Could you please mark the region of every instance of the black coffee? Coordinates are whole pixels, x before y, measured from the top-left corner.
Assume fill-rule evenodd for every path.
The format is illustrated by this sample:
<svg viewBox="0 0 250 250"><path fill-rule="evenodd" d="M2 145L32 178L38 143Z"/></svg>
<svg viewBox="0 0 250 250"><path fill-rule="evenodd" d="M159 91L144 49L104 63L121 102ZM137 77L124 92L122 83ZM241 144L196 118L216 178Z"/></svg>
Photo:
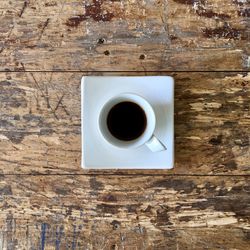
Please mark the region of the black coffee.
<svg viewBox="0 0 250 250"><path fill-rule="evenodd" d="M110 132L113 136L120 140L127 141L133 140L137 138L142 135L145 130L147 123L146 115L144 111L140 106L135 103L127 101L123 102L121 102L115 105L109 112L107 119L107 125Z"/></svg>

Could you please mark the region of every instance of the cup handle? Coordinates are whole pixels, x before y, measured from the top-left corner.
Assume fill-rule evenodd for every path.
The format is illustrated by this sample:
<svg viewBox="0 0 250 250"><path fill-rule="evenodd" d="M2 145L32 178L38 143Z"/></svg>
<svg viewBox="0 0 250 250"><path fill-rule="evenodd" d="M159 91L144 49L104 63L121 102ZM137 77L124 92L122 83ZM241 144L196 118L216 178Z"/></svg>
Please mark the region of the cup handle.
<svg viewBox="0 0 250 250"><path fill-rule="evenodd" d="M160 140L158 140L154 135L149 139L150 140L146 142L146 146L153 152L156 152L163 151L167 149Z"/></svg>

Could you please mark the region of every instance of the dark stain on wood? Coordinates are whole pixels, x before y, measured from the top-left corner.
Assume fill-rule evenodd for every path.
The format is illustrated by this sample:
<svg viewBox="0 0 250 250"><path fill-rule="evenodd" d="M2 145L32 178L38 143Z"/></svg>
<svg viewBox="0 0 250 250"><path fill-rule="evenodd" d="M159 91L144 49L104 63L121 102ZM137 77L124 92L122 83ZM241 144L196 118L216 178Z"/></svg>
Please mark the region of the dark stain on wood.
<svg viewBox="0 0 250 250"><path fill-rule="evenodd" d="M234 212L236 216L236 217L240 218L248 216L250 211L249 206L246 204L250 204L250 199L249 196L243 203L243 201L240 197L239 199L225 200L217 200L214 205L215 210L219 211L230 212Z"/></svg>
<svg viewBox="0 0 250 250"><path fill-rule="evenodd" d="M204 37L211 38L217 38L234 39L236 40L243 39L242 32L243 34L243 30L230 27L231 26L222 26L224 27L212 28L206 28L202 30Z"/></svg>
<svg viewBox="0 0 250 250"><path fill-rule="evenodd" d="M49 127L44 127L46 128L41 128L39 133L38 131L39 136L40 135L51 135L54 131L55 130ZM32 134L36 134L38 133L34 133Z"/></svg>
<svg viewBox="0 0 250 250"><path fill-rule="evenodd" d="M224 136L220 135L216 136L218 137L214 137L209 140L209 143L212 145L216 146L221 144L222 142L222 137Z"/></svg>
<svg viewBox="0 0 250 250"><path fill-rule="evenodd" d="M198 9L196 10L196 14L200 16L202 16L208 18L212 18L214 17L222 19L223 20L232 18L229 16L231 15L221 13L217 13L209 9L207 9L201 6L198 6Z"/></svg>
<svg viewBox="0 0 250 250"><path fill-rule="evenodd" d="M231 160L225 163L226 168L230 169L231 170L236 170L237 168L237 163L233 160Z"/></svg>
<svg viewBox="0 0 250 250"><path fill-rule="evenodd" d="M103 0L93 0L93 4L87 4L84 6L85 10L85 14L83 14L72 17L67 20L66 25L70 27L78 27L80 23L88 19L92 18L94 21L99 22L101 21L106 22L111 21L114 16L114 14L108 11L107 11L104 13L102 9L102 6Z"/></svg>
<svg viewBox="0 0 250 250"><path fill-rule="evenodd" d="M108 194L102 197L104 198L102 200L105 202L117 202L117 198L113 195L112 194Z"/></svg>
<svg viewBox="0 0 250 250"><path fill-rule="evenodd" d="M250 83L247 81L242 81L241 86L244 87L248 85Z"/></svg>
<svg viewBox="0 0 250 250"><path fill-rule="evenodd" d="M8 138L12 143L17 144L21 143L25 137L25 136L29 135L29 133L18 131L8 131L6 132L2 132L2 134Z"/></svg>
<svg viewBox="0 0 250 250"><path fill-rule="evenodd" d="M26 48L33 49L37 47L37 45L27 45Z"/></svg>
<svg viewBox="0 0 250 250"><path fill-rule="evenodd" d="M28 122L43 122L44 120L45 119L40 116L32 114L26 114L22 116L23 119Z"/></svg>
<svg viewBox="0 0 250 250"><path fill-rule="evenodd" d="M6 120L0 120L0 128L4 128L5 129L11 127L13 127L13 124Z"/></svg>
<svg viewBox="0 0 250 250"><path fill-rule="evenodd" d="M204 187L205 189L212 193L213 192L215 192L216 188L217 187L210 182L207 182Z"/></svg>
<svg viewBox="0 0 250 250"><path fill-rule="evenodd" d="M152 211L153 206L152 208L152 206L148 205L146 209L142 211L145 213L151 213Z"/></svg>
<svg viewBox="0 0 250 250"><path fill-rule="evenodd" d="M169 226L173 224L170 220L170 217L168 213L169 212L169 208L166 206L164 206L156 211L157 213L155 220L151 220L151 222L155 224L158 228L159 225L159 227L164 226Z"/></svg>
<svg viewBox="0 0 250 250"><path fill-rule="evenodd" d="M179 221L183 222L181 221L188 222L194 219L193 216L183 216L179 218Z"/></svg>
<svg viewBox="0 0 250 250"><path fill-rule="evenodd" d="M33 135L50 135L54 133L54 129L52 129L50 124L46 123L42 117L31 115L33 114L28 114L23 117L22 121L18 115L11 118L7 118L4 120L0 120L0 127L4 127L5 129L4 131L0 132L2 134L8 138L12 143L17 144L21 143L26 136ZM36 132L26 131L25 128L27 125L23 124L23 120L27 120L25 121L32 123L36 122L36 123L41 125L40 129L41 130ZM13 123L10 121L13 120Z"/></svg>
<svg viewBox="0 0 250 250"><path fill-rule="evenodd" d="M96 177L91 177L89 182L91 190L95 191L102 190L104 187L102 183L96 180Z"/></svg>
<svg viewBox="0 0 250 250"><path fill-rule="evenodd" d="M167 180L162 180L154 182L152 186L157 187L162 187L170 189L173 189L177 191L182 191L186 193L191 193L196 187L196 185L192 182L194 181L188 180L182 180L182 181L174 179L165 179Z"/></svg>
<svg viewBox="0 0 250 250"><path fill-rule="evenodd" d="M56 187L55 189L55 193L59 194L60 195L64 196L70 193L72 191L70 189L65 187L66 186L62 186L60 187Z"/></svg>
<svg viewBox="0 0 250 250"><path fill-rule="evenodd" d="M250 17L250 8L245 8L247 9L242 9L238 11L238 15L244 17Z"/></svg>
<svg viewBox="0 0 250 250"><path fill-rule="evenodd" d="M192 5L196 4L197 5L197 9L195 11L196 14L203 17L210 18L218 18L223 20L232 18L230 16L230 15L222 13L217 13L210 9L207 9L205 6L205 4L206 2L202 0L203 1L195 0L173 0L176 2L182 4Z"/></svg>
<svg viewBox="0 0 250 250"><path fill-rule="evenodd" d="M210 207L213 208L218 211L227 212L234 212L237 218L246 218L250 212L250 207L247 205L250 204L250 197L248 194L250 190L248 189L250 189L249 185L245 185L244 187L242 186L233 186L231 190L223 189L223 187L218 191L213 191L213 196L217 196L215 197L207 198L206 200L194 203L192 205L193 208L197 208L202 210L206 209ZM237 196L239 192L243 193L247 194L245 196Z"/></svg>
<svg viewBox="0 0 250 250"><path fill-rule="evenodd" d="M244 231L244 236L246 241L249 242L250 240L250 231L246 231L248 230Z"/></svg>
<svg viewBox="0 0 250 250"><path fill-rule="evenodd" d="M118 249L116 244L111 245L111 248L109 249L114 250Z"/></svg>
<svg viewBox="0 0 250 250"><path fill-rule="evenodd" d="M84 15L78 15L73 17L72 17L67 20L66 25L70 27L78 27L81 22L87 19L86 18Z"/></svg>
<svg viewBox="0 0 250 250"><path fill-rule="evenodd" d="M2 70L20 71L25 69L15 66L15 62L25 62L26 71L46 70L50 71L57 70L61 71L68 70L74 70L76 58L72 54L81 50L81 58L85 56L104 60L94 60L89 63L85 60L80 60L77 67L82 70L98 69L106 71L132 70L143 67L138 59L141 54L147 54L147 59L143 65L148 71L177 70L187 70L191 68L195 70L219 70L236 70L247 69L247 45L241 40L236 44L232 41L222 41L218 39L206 39L196 31L208 28L214 28L218 26L206 26L206 18L222 19L231 16L229 24L245 30L245 40L247 36L247 20L237 15L237 11L244 9L226 1L220 4L226 7L223 12L219 11L219 6L209 2L204 3L198 0L178 0L169 2L169 11L164 13L164 1L154 4L148 1L141 3L121 1L121 4L110 1L74 1L66 4L56 1L43 0L38 3L30 1L22 17L18 16L24 3L24 1L12 1L12 8L7 4L3 6L2 34L0 50L5 58L1 64ZM89 26L91 35L94 40L89 41L92 45L98 38L98 34L107 36L108 42L105 46L107 50L117 51L108 62L103 58L100 50L88 50L89 42L83 42L83 37L90 39L85 29L81 34L69 27L65 29L65 24L77 26L87 18L90 22ZM40 34L37 30L46 20L47 16L52 18L56 9L60 12L61 6L63 10L58 17L58 21L54 20L46 29L48 34L43 36L43 44L39 38ZM109 13L116 20L111 24L114 31L107 35L109 31L107 26L101 24L94 24L96 17L107 19ZM171 40L170 33L174 36L178 36L178 42L166 50L164 44L167 38ZM95 15L90 11L87 15L84 5L91 9L93 5L102 6L100 15ZM134 48L134 52L130 54L131 63L121 57L126 58L127 53L126 48L137 43L141 45ZM162 34L163 25L161 14L166 15L166 21L169 22L166 34ZM193 23L195 12L198 6L201 6L197 13L202 16ZM192 48L192 52L188 49L180 52L178 48ZM191 55L200 59L198 60L188 60ZM58 2L58 7L50 7L54 2ZM7 27L11 27L15 26L12 33ZM63 29L65 39L61 37ZM242 15L249 13L242 10ZM92 28L100 30L95 33ZM196 32L185 32L191 29ZM222 60L225 56L229 60ZM163 53L154 53L161 50ZM68 58L63 61L59 58ZM206 13L203 15L202 7ZM203 49L202 57L199 55ZM191 39L191 44L186 43ZM52 15L46 13L52 11ZM40 54L36 59L36 53ZM37 17L32 19L32 15ZM63 50L61 44L65 46ZM213 48L217 48L216 53ZM213 24L219 25L219 22Z"/></svg>
<svg viewBox="0 0 250 250"><path fill-rule="evenodd" d="M248 0L245 1L245 2L241 0L233 0L233 2L234 4L239 6L243 6Z"/></svg>
<svg viewBox="0 0 250 250"><path fill-rule="evenodd" d="M125 206L128 213L136 213L138 208L138 206L139 208L141 204L130 204Z"/></svg>
<svg viewBox="0 0 250 250"><path fill-rule="evenodd" d="M5 81L0 81L0 87L9 86L11 85L11 82L7 81L3 80Z"/></svg>
<svg viewBox="0 0 250 250"><path fill-rule="evenodd" d="M225 121L223 125L224 128L229 128L236 127L238 125L238 121ZM230 108L230 107L225 108L225 107L224 105L224 110L228 110L229 112Z"/></svg>
<svg viewBox="0 0 250 250"><path fill-rule="evenodd" d="M197 0L174 0L174 2L181 4L193 5L196 1Z"/></svg>
<svg viewBox="0 0 250 250"><path fill-rule="evenodd" d="M116 214L118 213L120 208L124 206L118 205L108 204L102 203L104 204L98 204L96 208L97 210L98 211L105 214Z"/></svg>
<svg viewBox="0 0 250 250"><path fill-rule="evenodd" d="M18 115L14 115L13 120L17 121L20 120L20 116Z"/></svg>
<svg viewBox="0 0 250 250"><path fill-rule="evenodd" d="M0 187L0 194L1 196L6 195L12 195L12 190L10 185L7 185L3 187Z"/></svg>
<svg viewBox="0 0 250 250"><path fill-rule="evenodd" d="M51 2L46 2L44 6L46 7L50 7L57 6L57 2L53 1Z"/></svg>
<svg viewBox="0 0 250 250"><path fill-rule="evenodd" d="M24 90L17 87L14 87L10 85L6 81L5 83L0 85L0 103L3 105L7 107L17 108L20 107L25 107L27 106L27 102L25 96L26 96L26 92Z"/></svg>

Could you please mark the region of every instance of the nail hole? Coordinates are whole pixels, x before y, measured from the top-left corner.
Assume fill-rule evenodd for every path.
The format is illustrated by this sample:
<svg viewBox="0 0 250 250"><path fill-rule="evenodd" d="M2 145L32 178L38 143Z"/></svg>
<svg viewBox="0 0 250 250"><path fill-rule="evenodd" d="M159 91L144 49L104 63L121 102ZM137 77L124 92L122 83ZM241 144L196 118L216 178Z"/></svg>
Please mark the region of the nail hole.
<svg viewBox="0 0 250 250"><path fill-rule="evenodd" d="M111 54L110 53L107 49L105 52L104 50L104 54L107 56Z"/></svg>
<svg viewBox="0 0 250 250"><path fill-rule="evenodd" d="M142 60L146 59L145 58L145 55L143 54L141 55L140 55L139 59Z"/></svg>
<svg viewBox="0 0 250 250"><path fill-rule="evenodd" d="M105 40L104 38L100 38L98 41L98 44L102 44L106 41Z"/></svg>
<svg viewBox="0 0 250 250"><path fill-rule="evenodd" d="M120 224L121 224L119 221L115 220L111 222L111 225L113 225L113 229L116 230L120 228Z"/></svg>
<svg viewBox="0 0 250 250"><path fill-rule="evenodd" d="M170 40L176 40L178 38L176 36L172 35L169 36Z"/></svg>

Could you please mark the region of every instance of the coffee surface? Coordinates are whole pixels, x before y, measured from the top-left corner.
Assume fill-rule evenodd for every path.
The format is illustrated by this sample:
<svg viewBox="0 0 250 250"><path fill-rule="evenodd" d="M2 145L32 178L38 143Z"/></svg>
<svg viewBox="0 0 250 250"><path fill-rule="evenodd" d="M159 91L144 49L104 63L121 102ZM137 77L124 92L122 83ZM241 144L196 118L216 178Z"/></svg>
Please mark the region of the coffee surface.
<svg viewBox="0 0 250 250"><path fill-rule="evenodd" d="M107 117L107 125L110 132L113 136L120 140L126 141L130 141L135 139L142 135L145 130L147 123L146 115L143 109L137 104L133 102L125 101L126 102L121 102L112 107Z"/></svg>

